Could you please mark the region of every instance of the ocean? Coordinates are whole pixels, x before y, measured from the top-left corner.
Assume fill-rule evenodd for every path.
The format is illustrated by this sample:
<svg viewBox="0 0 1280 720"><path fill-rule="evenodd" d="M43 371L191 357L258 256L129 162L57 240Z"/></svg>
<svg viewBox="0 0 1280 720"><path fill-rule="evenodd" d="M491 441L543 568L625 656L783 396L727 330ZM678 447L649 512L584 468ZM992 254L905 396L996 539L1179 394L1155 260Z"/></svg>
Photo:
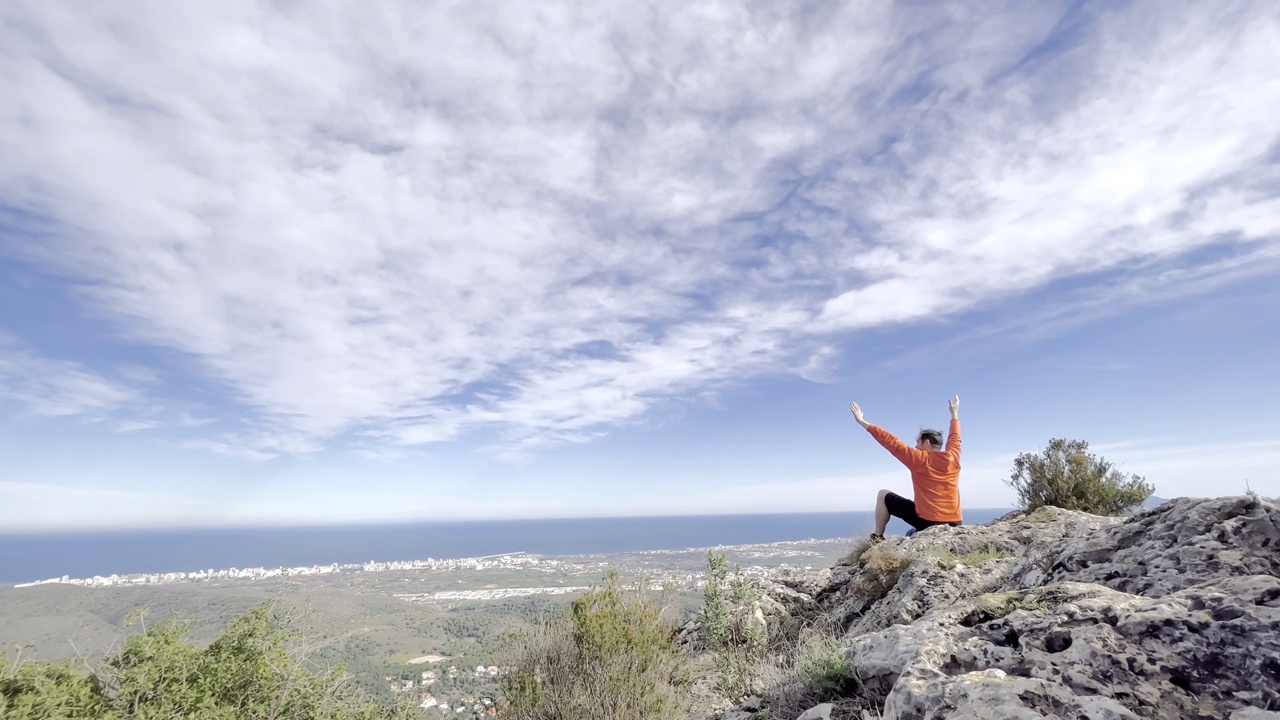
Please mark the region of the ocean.
<svg viewBox="0 0 1280 720"><path fill-rule="evenodd" d="M874 521L872 512L817 513L443 522L377 525L96 532L84 533L0 534L0 586L68 576L72 578L254 567L270 568L438 558L464 558L516 552L553 556L664 550L852 537L869 533ZM966 523L979 524L1004 514L1008 509L965 509ZM894 519L888 532L902 534L908 527Z"/></svg>

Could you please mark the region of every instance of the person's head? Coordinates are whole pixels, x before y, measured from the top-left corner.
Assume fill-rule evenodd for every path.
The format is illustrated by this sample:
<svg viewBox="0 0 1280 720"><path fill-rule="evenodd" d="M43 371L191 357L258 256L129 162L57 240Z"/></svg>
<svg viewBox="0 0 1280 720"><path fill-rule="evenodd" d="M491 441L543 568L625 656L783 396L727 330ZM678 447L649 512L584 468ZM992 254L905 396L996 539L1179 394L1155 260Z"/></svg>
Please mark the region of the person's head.
<svg viewBox="0 0 1280 720"><path fill-rule="evenodd" d="M919 434L916 446L916 449L923 450L941 450L943 446L942 432L934 429L924 429Z"/></svg>

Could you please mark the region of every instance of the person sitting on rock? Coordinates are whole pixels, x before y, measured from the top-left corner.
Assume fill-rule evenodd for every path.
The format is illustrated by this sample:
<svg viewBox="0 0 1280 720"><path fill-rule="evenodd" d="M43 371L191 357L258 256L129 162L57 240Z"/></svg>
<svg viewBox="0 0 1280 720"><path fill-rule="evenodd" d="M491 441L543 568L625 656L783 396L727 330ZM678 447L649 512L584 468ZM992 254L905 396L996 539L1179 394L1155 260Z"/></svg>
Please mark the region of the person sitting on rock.
<svg viewBox="0 0 1280 720"><path fill-rule="evenodd" d="M958 489L961 448L960 424L958 419L959 399L957 395L949 403L951 417L948 440L944 451L941 432L929 429L920 431L915 448L911 448L888 431L867 422L859 405L853 401L849 407L856 420L884 447L910 470L915 500L909 500L888 490L879 490L876 506L876 527L870 538L872 545L881 541L890 516L901 518L918 531L936 525L960 526L963 520Z"/></svg>

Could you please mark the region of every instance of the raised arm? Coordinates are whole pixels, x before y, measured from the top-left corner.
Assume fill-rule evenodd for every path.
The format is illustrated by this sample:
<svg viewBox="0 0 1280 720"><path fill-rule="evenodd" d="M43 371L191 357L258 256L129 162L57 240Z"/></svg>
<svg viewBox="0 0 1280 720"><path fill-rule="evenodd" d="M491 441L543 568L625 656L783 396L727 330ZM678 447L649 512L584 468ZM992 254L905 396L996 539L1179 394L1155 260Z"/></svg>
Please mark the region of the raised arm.
<svg viewBox="0 0 1280 720"><path fill-rule="evenodd" d="M946 444L945 451L948 455L958 458L961 451L961 433L959 417L958 417L960 401L957 394L949 403L951 418L948 437Z"/></svg>
<svg viewBox="0 0 1280 720"><path fill-rule="evenodd" d="M908 446L891 433L866 421L861 409L857 402L852 402L850 408L856 421L863 427L884 447L897 459L910 468L914 468L924 461L926 454L922 451Z"/></svg>

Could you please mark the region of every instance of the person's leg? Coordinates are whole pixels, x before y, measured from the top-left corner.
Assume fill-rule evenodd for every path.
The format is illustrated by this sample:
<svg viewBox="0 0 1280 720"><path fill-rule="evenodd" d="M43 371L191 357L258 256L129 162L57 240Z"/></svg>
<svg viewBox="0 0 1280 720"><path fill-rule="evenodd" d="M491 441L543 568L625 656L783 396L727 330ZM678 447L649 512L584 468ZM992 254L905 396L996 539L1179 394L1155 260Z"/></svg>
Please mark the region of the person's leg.
<svg viewBox="0 0 1280 720"><path fill-rule="evenodd" d="M889 521L890 515L886 503L886 496L891 494L889 490L881 489L878 494L875 512L875 529L872 536L873 542L878 538L882 538Z"/></svg>

